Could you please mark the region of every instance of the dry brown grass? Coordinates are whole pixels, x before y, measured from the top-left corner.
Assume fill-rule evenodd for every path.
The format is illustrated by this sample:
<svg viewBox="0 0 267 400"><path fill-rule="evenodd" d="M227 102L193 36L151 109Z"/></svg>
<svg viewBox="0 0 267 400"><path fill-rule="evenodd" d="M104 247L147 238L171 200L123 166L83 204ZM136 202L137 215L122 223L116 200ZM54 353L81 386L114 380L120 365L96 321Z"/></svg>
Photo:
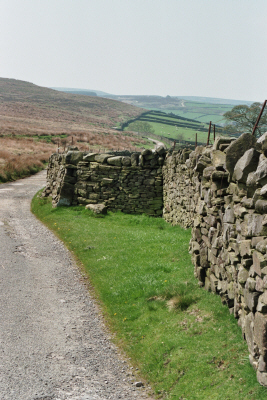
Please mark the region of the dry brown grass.
<svg viewBox="0 0 267 400"><path fill-rule="evenodd" d="M125 150L136 151L141 150L133 144L133 137L120 134L104 135L106 134L82 134L70 135L66 138L52 137L52 143L48 143L43 140L34 140L33 138L9 137L0 137L0 182L4 182L17 179L31 174L43 168L52 153L58 152L62 153L68 146L72 144L78 147L82 151L86 151L97 152L115 150ZM146 142L139 138L135 138L135 143L141 145Z"/></svg>
<svg viewBox="0 0 267 400"><path fill-rule="evenodd" d="M46 161L48 161L49 157L56 149L55 145L44 143L36 142L31 139L2 138L0 140L0 182L4 182L17 179L31 174L43 168Z"/></svg>
<svg viewBox="0 0 267 400"><path fill-rule="evenodd" d="M2 135L36 135L47 134L52 135L81 133L85 132L104 133L113 133L112 128L118 124L141 114L145 110L117 101L98 97L94 97L70 94L49 89L37 86L27 82L11 79L0 78L0 123Z"/></svg>
<svg viewBox="0 0 267 400"><path fill-rule="evenodd" d="M139 148L147 142L131 133L123 134L111 128L119 123L137 116L142 113L142 109L117 101L96 97L74 95L40 87L27 82L0 78L0 182L16 179L41 169L51 154L57 151L62 152L70 145L76 145L80 150L97 152L115 150L128 150L135 151L141 149Z"/></svg>

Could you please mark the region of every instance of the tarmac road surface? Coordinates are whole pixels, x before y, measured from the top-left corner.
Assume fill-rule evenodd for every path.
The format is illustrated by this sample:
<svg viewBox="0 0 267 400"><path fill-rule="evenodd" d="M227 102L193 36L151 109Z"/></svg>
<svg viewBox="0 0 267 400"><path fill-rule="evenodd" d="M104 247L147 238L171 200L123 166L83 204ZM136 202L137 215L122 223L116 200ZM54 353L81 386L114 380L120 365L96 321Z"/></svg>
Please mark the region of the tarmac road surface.
<svg viewBox="0 0 267 400"><path fill-rule="evenodd" d="M131 370L110 340L97 308L89 294L81 275L70 254L59 240L30 213L31 198L41 188L45 186L46 171L42 171L34 176L12 183L0 185L0 400L90 400L149 399L145 389L136 388L130 381L138 379L131 376Z"/></svg>

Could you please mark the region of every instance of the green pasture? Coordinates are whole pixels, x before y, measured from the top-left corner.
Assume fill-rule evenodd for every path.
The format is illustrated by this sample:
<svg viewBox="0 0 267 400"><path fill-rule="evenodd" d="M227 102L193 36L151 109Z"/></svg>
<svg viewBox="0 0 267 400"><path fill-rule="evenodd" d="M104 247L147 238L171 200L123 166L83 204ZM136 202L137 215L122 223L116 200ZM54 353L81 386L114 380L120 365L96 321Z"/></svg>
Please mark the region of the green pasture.
<svg viewBox="0 0 267 400"><path fill-rule="evenodd" d="M200 132L196 130L188 128L177 127L158 123L153 122L149 122L149 123L153 128L155 132L156 135L164 136L168 138L179 140L181 134L183 135L183 139L181 140L191 141L195 141L195 136L197 131L198 143L206 143L207 141L208 127L207 128L207 132Z"/></svg>

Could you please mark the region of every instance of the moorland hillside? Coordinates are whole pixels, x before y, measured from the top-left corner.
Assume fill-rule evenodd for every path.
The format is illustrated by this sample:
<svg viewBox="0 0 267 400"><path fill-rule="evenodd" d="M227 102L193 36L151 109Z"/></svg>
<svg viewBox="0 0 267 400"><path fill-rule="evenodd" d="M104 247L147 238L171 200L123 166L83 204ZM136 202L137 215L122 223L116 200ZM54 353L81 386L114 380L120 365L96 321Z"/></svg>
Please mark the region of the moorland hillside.
<svg viewBox="0 0 267 400"><path fill-rule="evenodd" d="M38 86L28 82L12 79L0 78L0 108L1 134L16 133L38 134L46 133L55 134L64 133L89 131L100 132L105 132L118 124L141 114L143 110L134 106L123 103L119 101L92 96L85 96L61 92L47 88Z"/></svg>
<svg viewBox="0 0 267 400"><path fill-rule="evenodd" d="M118 150L129 149L134 150L144 145L145 141L141 138L134 136L129 132L125 133L119 132L111 128L141 114L145 110L114 100L101 98L94 96L85 96L61 92L38 86L28 82L12 79L0 78L0 182L17 178L31 173L33 166L35 171L36 167L41 168L44 162L48 160L50 154L56 151L60 151L69 144L75 144L82 150L91 150L96 151L114 149Z"/></svg>

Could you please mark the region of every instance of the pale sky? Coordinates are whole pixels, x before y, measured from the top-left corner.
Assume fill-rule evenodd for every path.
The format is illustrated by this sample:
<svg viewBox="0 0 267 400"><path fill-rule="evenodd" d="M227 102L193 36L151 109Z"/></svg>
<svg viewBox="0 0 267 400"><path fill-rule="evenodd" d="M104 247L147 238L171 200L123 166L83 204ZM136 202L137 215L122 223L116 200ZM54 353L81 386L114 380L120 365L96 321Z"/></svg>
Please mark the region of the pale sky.
<svg viewBox="0 0 267 400"><path fill-rule="evenodd" d="M46 87L64 87L100 90L114 94L129 94L185 96L207 96L241 100L264 101L267 97L267 0L0 0L0 77L24 80Z"/></svg>

